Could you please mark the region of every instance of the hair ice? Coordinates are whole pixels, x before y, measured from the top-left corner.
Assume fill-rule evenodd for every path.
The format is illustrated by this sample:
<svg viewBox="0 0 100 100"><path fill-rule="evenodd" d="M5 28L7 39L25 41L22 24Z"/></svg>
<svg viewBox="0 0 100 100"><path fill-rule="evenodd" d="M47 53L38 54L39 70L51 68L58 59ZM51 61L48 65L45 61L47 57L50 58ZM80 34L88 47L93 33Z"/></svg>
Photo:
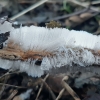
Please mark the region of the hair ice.
<svg viewBox="0 0 100 100"><path fill-rule="evenodd" d="M52 29L52 28L39 27L35 26L29 26L31 27L24 26L26 27L23 27L15 29L14 28L10 29L10 36L8 40L7 41L8 45L11 40L13 42L13 46L17 44L22 50L26 52L26 51L30 50L42 52L48 52L54 54L51 56L44 56L40 65L36 65L35 62L39 59L34 59L31 64L29 58L28 61L19 61L21 60L16 61L12 61L4 59L0 59L0 67L7 69L11 68L14 69L18 69L23 72L25 72L34 77L39 77L44 74L44 72L49 70L50 69L55 68L59 68L66 65L71 66L73 66L73 64L76 64L83 67L88 66L95 64L100 64L100 56L98 55L94 55L92 51L91 50L95 51L96 53L99 49L100 51L100 46L98 45L100 42L100 36L93 35L89 33L84 31L80 31L70 30L63 28L56 28ZM14 48L17 49L17 48L18 47Z"/></svg>

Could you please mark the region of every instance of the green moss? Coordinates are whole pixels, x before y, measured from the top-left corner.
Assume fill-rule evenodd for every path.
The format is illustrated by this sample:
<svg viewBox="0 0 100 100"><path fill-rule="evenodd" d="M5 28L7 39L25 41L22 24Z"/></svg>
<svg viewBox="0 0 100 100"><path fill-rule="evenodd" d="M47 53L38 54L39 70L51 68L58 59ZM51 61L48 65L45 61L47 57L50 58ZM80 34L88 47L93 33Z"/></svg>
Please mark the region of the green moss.
<svg viewBox="0 0 100 100"><path fill-rule="evenodd" d="M60 9L69 13L72 13L72 10L70 5L65 1L63 1L63 7Z"/></svg>
<svg viewBox="0 0 100 100"><path fill-rule="evenodd" d="M46 27L49 28L55 28L56 27L60 28L61 26L62 25L58 22L54 21L50 21L49 23L46 23Z"/></svg>

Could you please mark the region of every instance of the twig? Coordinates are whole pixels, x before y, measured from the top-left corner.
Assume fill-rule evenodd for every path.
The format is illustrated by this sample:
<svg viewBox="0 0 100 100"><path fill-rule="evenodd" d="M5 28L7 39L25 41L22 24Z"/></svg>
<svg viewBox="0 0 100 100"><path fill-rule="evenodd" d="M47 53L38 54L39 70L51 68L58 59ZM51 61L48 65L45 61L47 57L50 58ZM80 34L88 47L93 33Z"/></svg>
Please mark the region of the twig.
<svg viewBox="0 0 100 100"><path fill-rule="evenodd" d="M34 4L28 8L24 10L16 15L10 18L10 20L14 20L19 17L32 10L41 5L47 1L49 0L42 0Z"/></svg>
<svg viewBox="0 0 100 100"><path fill-rule="evenodd" d="M59 100L63 94L65 90L65 88L63 88L60 92L56 99L57 100Z"/></svg>
<svg viewBox="0 0 100 100"><path fill-rule="evenodd" d="M67 15L60 16L50 19L47 20L47 22L51 21L52 20L59 20L70 17L76 15L89 11L87 12L94 12L92 11L87 8L86 8L80 11L75 12L70 14L65 14Z"/></svg>
<svg viewBox="0 0 100 100"><path fill-rule="evenodd" d="M11 94L7 99L8 100L12 100L12 99L18 92L18 90L14 90Z"/></svg>
<svg viewBox="0 0 100 100"><path fill-rule="evenodd" d="M8 80L9 77L5 77L4 82L4 83L0 92L0 99L1 99L3 91L5 90L5 85L4 85Z"/></svg>
<svg viewBox="0 0 100 100"><path fill-rule="evenodd" d="M27 88L29 87L24 87L12 85L3 83L0 83L0 85L8 86L18 88Z"/></svg>
<svg viewBox="0 0 100 100"><path fill-rule="evenodd" d="M72 88L64 81L69 79L68 78L70 77L66 76L62 79L62 84L65 88L72 96L75 100L81 100L79 97L72 89Z"/></svg>
<svg viewBox="0 0 100 100"><path fill-rule="evenodd" d="M43 87L43 83L42 83L40 88L37 94L36 100L37 100L41 92ZM49 75L48 73L43 80L45 81L43 82L45 82Z"/></svg>
<svg viewBox="0 0 100 100"><path fill-rule="evenodd" d="M12 70L9 70L9 71L0 77L0 79L8 75L15 74L16 73L20 73L20 71L15 71L17 72L8 73Z"/></svg>
<svg viewBox="0 0 100 100"><path fill-rule="evenodd" d="M57 99L56 98L55 94L53 93L51 89L46 82L44 82L43 78L42 81L46 87L49 91L49 92L51 95L53 100Z"/></svg>
<svg viewBox="0 0 100 100"><path fill-rule="evenodd" d="M11 70L10 68L10 70L1 76L0 75L0 79L7 75L8 75Z"/></svg>
<svg viewBox="0 0 100 100"><path fill-rule="evenodd" d="M2 94L5 88L5 85L4 84L8 81L9 77L10 76L5 77L3 76L7 74L12 70L10 70L2 76L0 78L4 77L4 83L0 92L0 100L2 95Z"/></svg>
<svg viewBox="0 0 100 100"><path fill-rule="evenodd" d="M18 0L18 3L33 3L35 1L33 0ZM66 0L48 0L50 1L46 1L49 3L62 2ZM100 2L99 0L97 1L92 1L91 4L99 4ZM3 2L3 1L2 0L2 2Z"/></svg>
<svg viewBox="0 0 100 100"><path fill-rule="evenodd" d="M90 3L82 3L77 0L68 0L68 2L72 2L76 4L87 8L88 6L89 8ZM100 8L90 7L90 9L98 12L100 11Z"/></svg>
<svg viewBox="0 0 100 100"><path fill-rule="evenodd" d="M100 2L100 0L96 1L92 1L91 4L99 4Z"/></svg>

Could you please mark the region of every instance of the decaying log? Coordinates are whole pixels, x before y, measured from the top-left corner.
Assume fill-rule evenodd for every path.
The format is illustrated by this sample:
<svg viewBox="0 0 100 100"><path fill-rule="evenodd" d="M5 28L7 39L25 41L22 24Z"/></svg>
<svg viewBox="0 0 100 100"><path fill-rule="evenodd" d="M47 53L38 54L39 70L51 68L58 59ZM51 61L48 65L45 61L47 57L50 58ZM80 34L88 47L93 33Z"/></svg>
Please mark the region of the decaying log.
<svg viewBox="0 0 100 100"><path fill-rule="evenodd" d="M9 46L0 50L0 57L3 59L14 60L18 60L25 61L29 59L33 59L34 60L39 59L37 60L42 60L43 57L48 56L48 57L51 56L51 57L55 54L48 52L34 51L30 50L26 51L24 51L18 48L19 49L15 49L18 47L16 46L14 47L13 45L13 49L11 46L9 49ZM100 56L100 51L97 51L97 52L93 50L92 50L85 48L90 51L91 51L94 56Z"/></svg>

